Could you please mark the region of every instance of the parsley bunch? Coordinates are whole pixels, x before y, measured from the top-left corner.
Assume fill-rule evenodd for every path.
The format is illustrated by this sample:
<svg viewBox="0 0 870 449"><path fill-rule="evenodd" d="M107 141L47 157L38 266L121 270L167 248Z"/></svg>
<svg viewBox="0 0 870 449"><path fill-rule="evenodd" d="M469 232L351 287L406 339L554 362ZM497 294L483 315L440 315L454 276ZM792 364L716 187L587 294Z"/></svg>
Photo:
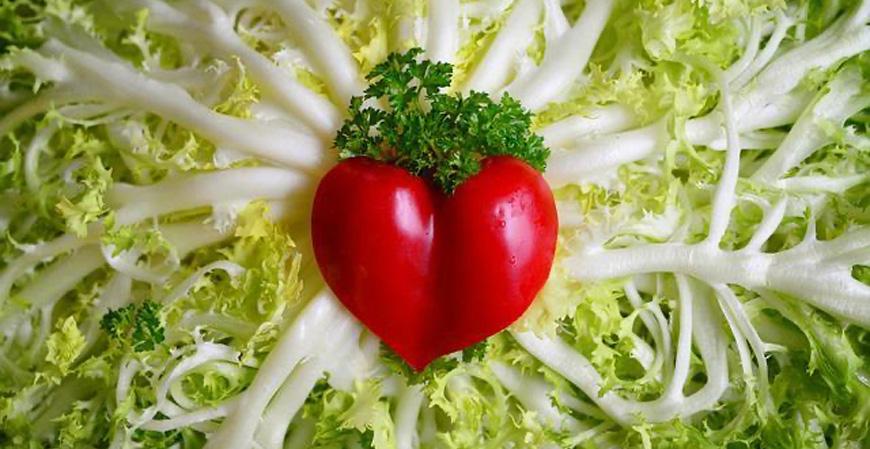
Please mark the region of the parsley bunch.
<svg viewBox="0 0 870 449"><path fill-rule="evenodd" d="M147 300L140 304L132 304L116 310L109 310L102 318L100 323L101 327L109 336L113 340L124 346L128 345L135 352L140 352L152 350L165 340L164 329L160 316L160 304Z"/></svg>
<svg viewBox="0 0 870 449"><path fill-rule="evenodd" d="M442 89L450 85L453 69L450 64L418 59L422 49L414 48L402 54L392 53L366 76L370 84L362 97L353 97L350 102L349 117L338 132L334 143L342 158L363 156L397 165L417 175L432 179L445 193L451 193L465 180L480 171L480 160L487 156L508 155L518 158L540 171L544 171L549 153L542 139L530 131L531 114L516 100L505 93L498 103L482 92L472 92L466 97L441 93ZM375 107L382 98L384 109Z"/></svg>

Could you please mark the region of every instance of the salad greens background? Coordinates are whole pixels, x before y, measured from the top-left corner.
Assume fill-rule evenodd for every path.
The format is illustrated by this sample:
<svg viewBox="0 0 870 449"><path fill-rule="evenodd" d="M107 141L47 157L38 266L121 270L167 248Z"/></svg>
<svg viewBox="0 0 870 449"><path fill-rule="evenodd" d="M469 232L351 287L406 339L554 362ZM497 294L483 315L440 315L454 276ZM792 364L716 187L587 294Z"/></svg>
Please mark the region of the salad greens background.
<svg viewBox="0 0 870 449"><path fill-rule="evenodd" d="M8 0L0 9L0 447L223 448L573 448L870 448L870 170L868 65L870 1L656 0L429 0L128 0ZM508 92L535 113L534 127L551 150L546 175L558 198L561 240L552 277L527 314L510 329L415 375L349 316L322 286L308 248L308 204L318 178L337 158L330 146L350 98L364 90L363 76L391 52L423 47L427 58L455 66L450 91Z"/></svg>

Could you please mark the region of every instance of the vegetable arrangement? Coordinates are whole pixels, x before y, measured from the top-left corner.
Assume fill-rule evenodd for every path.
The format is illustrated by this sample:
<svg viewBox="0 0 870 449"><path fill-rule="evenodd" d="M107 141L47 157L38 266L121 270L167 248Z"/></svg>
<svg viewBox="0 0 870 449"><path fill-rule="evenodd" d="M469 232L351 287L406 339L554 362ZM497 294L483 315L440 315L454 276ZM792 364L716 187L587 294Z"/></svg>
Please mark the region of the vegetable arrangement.
<svg viewBox="0 0 870 449"><path fill-rule="evenodd" d="M0 4L0 397L0 447L225 448L733 447L856 448L870 447L870 346L870 249L867 52L870 47L870 1L763 1L759 0L515 1L86 0L13 0ZM547 282L523 316L507 330L413 372L355 319L325 287L309 244L315 186L335 164L334 138L344 155L391 156L381 144L424 152L397 164L433 178L456 197L488 169L459 153L451 166L430 150L440 145L395 145L400 139L428 136L427 132L375 136L362 132L395 120L424 120L425 102L406 114L359 98L374 67L417 46L434 74L453 66L444 101L461 97L476 105L471 115L456 114L468 128L494 104L509 122L529 120L535 135L516 133L499 148L540 148L529 164L543 169L559 211L556 253ZM452 139L501 139L501 134L443 134ZM360 217L342 217L351 229Z"/></svg>
<svg viewBox="0 0 870 449"><path fill-rule="evenodd" d="M351 98L349 118L339 131L335 145L347 158L324 176L315 193L311 220L314 253L325 280L333 292L366 327L419 371L435 358L465 348L503 330L523 314L548 278L553 260L558 229L555 206L550 187L530 163L542 170L548 153L540 137L529 132L530 114L507 94L496 104L485 93L472 93L467 99L438 92L450 86L451 65L413 59L423 51L417 47L403 54L392 54L366 77L371 83L364 97ZM361 106L367 101L375 102L385 96L389 110Z"/></svg>

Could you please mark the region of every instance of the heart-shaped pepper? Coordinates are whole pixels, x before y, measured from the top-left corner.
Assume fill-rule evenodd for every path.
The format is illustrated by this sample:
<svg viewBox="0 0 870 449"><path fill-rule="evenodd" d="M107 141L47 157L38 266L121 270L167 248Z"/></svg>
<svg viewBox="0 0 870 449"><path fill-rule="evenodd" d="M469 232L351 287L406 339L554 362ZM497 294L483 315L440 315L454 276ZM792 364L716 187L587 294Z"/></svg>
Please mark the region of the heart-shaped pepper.
<svg viewBox="0 0 870 449"><path fill-rule="evenodd" d="M507 327L526 310L549 276L555 250L557 231L557 216L552 193L539 172L523 162L507 155L484 158L479 172L461 183L449 197L430 182L396 166L362 157L343 160L322 179L315 195L312 219L312 235L315 257L327 283L346 308L417 371L437 357L469 346Z"/></svg>

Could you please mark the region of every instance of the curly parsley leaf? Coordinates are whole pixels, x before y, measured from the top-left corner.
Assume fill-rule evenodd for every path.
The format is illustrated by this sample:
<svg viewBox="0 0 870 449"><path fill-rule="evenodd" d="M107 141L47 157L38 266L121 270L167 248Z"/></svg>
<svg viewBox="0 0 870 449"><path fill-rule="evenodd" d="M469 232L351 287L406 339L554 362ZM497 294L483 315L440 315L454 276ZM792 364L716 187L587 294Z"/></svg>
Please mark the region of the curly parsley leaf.
<svg viewBox="0 0 870 449"><path fill-rule="evenodd" d="M515 99L506 94L497 102L484 93L472 92L466 97L441 92L450 85L453 69L451 65L418 59L423 50L415 48L401 54L393 53L367 75L370 84L363 96L351 98L348 118L337 134L335 145L343 159L362 156L398 165L417 175L430 178L446 193L452 193L457 186L480 170L480 160L488 156L509 155L524 161L540 171L544 171L549 153L540 137L530 131L531 114ZM379 100L385 109L378 108Z"/></svg>
<svg viewBox="0 0 870 449"><path fill-rule="evenodd" d="M135 352L150 351L165 340L164 328L160 315L160 304L147 300L139 304L132 304L116 310L109 310L101 319L100 326L109 336L113 340L123 345L128 345Z"/></svg>

